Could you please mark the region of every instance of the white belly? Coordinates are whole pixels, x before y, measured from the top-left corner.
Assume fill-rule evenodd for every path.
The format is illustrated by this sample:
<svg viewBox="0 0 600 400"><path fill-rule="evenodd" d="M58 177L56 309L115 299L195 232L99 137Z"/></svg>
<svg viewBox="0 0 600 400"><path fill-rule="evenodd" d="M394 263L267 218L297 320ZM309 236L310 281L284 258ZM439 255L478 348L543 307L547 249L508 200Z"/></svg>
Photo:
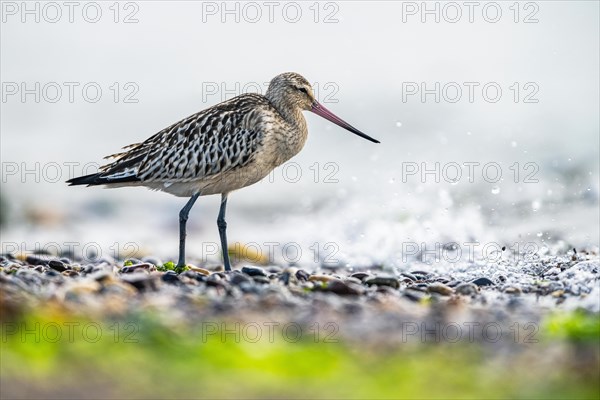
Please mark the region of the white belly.
<svg viewBox="0 0 600 400"><path fill-rule="evenodd" d="M186 182L151 182L141 184L150 188L150 189L163 191L181 197L189 197L197 193L203 196L216 194L227 193L253 184L258 182L269 174L275 167L268 164L254 162L243 167L197 180L193 180Z"/></svg>

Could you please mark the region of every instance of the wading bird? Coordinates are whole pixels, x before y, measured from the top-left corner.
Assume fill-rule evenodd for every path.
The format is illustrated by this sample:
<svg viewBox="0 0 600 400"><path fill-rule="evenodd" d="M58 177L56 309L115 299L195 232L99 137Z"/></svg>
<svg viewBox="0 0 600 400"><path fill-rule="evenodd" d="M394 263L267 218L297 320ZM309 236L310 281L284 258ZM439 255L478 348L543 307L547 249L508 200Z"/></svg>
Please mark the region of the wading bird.
<svg viewBox="0 0 600 400"><path fill-rule="evenodd" d="M374 143L379 142L358 130L329 111L316 100L311 86L305 78L296 73L283 73L272 79L265 95L253 94L243 94L194 114L164 129L145 141L124 147L124 152L105 157L113 161L100 168L101 172L72 179L66 182L72 185L105 185L109 187L142 186L189 198L179 214L179 248L178 267L185 266L186 223L191 209L199 196L221 194L222 198L217 222L226 272L231 270L227 244L225 215L228 195L232 191L254 184L269 174L273 170L297 154L304 146L309 132L302 111L311 111L347 130Z"/></svg>

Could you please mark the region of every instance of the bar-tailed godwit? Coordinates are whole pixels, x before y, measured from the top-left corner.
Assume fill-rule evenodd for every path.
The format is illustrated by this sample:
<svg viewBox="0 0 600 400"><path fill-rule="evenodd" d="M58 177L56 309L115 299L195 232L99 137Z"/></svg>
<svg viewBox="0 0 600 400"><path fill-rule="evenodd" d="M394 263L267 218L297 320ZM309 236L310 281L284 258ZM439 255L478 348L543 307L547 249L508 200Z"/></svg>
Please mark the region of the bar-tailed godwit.
<svg viewBox="0 0 600 400"><path fill-rule="evenodd" d="M178 266L185 267L185 252L186 224L190 210L199 196L221 194L222 198L217 221L226 272L231 270L227 247L225 212L229 192L257 183L276 168L297 154L304 146L309 132L302 111L311 111L347 130L374 143L379 142L358 130L329 111L316 100L311 86L305 78L296 73L283 73L272 79L265 95L253 94L243 94L194 114L164 129L143 142L126 146L123 152L106 157L114 160L101 168L99 173L79 177L66 181L71 185L104 185L108 187L143 186L189 199L179 214L180 236Z"/></svg>

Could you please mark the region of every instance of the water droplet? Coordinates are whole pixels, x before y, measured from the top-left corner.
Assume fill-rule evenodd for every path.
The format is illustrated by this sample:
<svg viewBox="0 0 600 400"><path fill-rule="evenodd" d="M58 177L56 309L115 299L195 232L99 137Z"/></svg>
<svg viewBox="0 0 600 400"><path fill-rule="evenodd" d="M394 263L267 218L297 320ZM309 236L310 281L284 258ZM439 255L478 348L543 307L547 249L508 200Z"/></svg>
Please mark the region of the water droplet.
<svg viewBox="0 0 600 400"><path fill-rule="evenodd" d="M500 188L498 186L494 186L491 190L491 193L495 195L500 193Z"/></svg>
<svg viewBox="0 0 600 400"><path fill-rule="evenodd" d="M471 131L467 131L466 133L469 137L470 135L471 137L472 133Z"/></svg>
<svg viewBox="0 0 600 400"><path fill-rule="evenodd" d="M537 237L542 237L543 235L543 233L542 232L538 232L537 235Z"/></svg>
<svg viewBox="0 0 600 400"><path fill-rule="evenodd" d="M395 126L399 128L402 127L402 122L398 121L397 121L395 125L397 125Z"/></svg>
<svg viewBox="0 0 600 400"><path fill-rule="evenodd" d="M538 200L534 200L531 204L533 211L537 211L541 206L541 202Z"/></svg>
<svg viewBox="0 0 600 400"><path fill-rule="evenodd" d="M390 184L394 184L395 183L395 179L394 178L390 178L389 181Z"/></svg>
<svg viewBox="0 0 600 400"><path fill-rule="evenodd" d="M517 146L517 142L515 141L511 141L511 147L516 148Z"/></svg>

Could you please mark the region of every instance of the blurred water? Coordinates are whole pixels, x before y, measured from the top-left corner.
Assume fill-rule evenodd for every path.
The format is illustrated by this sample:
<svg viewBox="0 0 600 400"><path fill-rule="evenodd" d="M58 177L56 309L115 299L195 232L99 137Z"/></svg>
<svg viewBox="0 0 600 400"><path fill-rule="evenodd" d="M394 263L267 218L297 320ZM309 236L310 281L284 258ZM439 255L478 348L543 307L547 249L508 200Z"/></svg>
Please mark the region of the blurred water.
<svg viewBox="0 0 600 400"><path fill-rule="evenodd" d="M412 244L478 241L484 243L535 242L538 246L563 240L566 247L598 245L599 57L597 2L538 2L537 23L515 23L509 3L502 5L503 19L491 24L476 14L474 22L421 22L420 16L403 15L403 3L335 2L337 23L315 23L310 5L302 3L303 18L292 24L280 16L250 24L244 14L239 21L206 14L206 2L140 2L135 24L114 23L107 3L103 18L95 25L76 18L74 23L23 22L10 15L2 25L1 58L2 81L19 83L96 82L104 91L98 103L87 102L77 93L72 104L64 97L56 103L16 95L3 98L1 126L2 196L8 204L9 222L2 227L3 250L15 244L27 249L49 243L96 244L105 251L131 243L163 258L175 257L178 210L186 201L140 189L67 188L63 181L126 144L142 140L175 121L223 99L223 91L209 96L206 88L251 89L288 69L299 72L318 85L321 100L338 115L383 142L379 145L370 144L312 115L307 115L310 137L303 152L265 181L230 195L229 211L230 241L256 242L263 251L274 245L276 259L293 260L296 244L302 251L302 263L320 263L329 256L353 266L375 263L403 266ZM207 197L196 204L189 227L190 255L207 254L206 244L219 243L215 222L219 199ZM454 104L451 90L436 103L434 96L407 95L407 90L425 81L428 89L456 81L464 96ZM478 88L471 103L464 82L492 83L502 89L502 97L496 103L486 101ZM127 81L135 84L137 103L124 103ZM450 183L457 166L461 167L461 179ZM320 3L320 21L331 10ZM116 81L120 90L117 103L111 88ZM533 94L536 103L524 103L525 96ZM440 172L420 175L424 168ZM499 169L502 179L491 179ZM520 21L529 10L521 9Z"/></svg>

